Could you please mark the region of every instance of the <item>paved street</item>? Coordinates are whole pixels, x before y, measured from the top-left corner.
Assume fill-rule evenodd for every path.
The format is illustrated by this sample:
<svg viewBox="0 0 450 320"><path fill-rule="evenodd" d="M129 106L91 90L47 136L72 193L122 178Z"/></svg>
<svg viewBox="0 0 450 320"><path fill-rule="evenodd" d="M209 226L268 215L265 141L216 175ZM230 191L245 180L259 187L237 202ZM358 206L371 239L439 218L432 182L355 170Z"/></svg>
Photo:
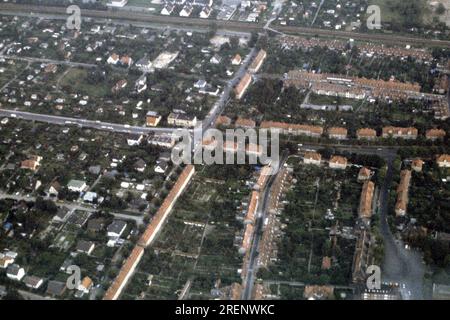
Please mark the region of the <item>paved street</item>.
<svg viewBox="0 0 450 320"><path fill-rule="evenodd" d="M80 210L90 212L94 212L100 210L81 203L71 202L65 202L59 201L55 204L60 207L65 207L71 210ZM134 220L138 226L143 224L143 215L132 215L121 213L108 212L113 216L120 219L130 220ZM0 191L0 199L12 199L18 201L24 200L25 201L34 201L37 199L32 196L27 196L19 194L20 195L12 194L8 194Z"/></svg>
<svg viewBox="0 0 450 320"><path fill-rule="evenodd" d="M271 175L268 180L265 188L262 192L261 200L258 205L258 206L253 238L249 256L248 269L246 277L243 281L244 285L242 297L243 300L250 300L252 295L253 288L255 281L255 277L258 271L257 262L258 253L258 249L261 238L263 234L263 223L266 217L268 209L269 201L269 197L273 183L278 175L281 171L278 171L277 174ZM280 161L279 168L281 168L284 164L287 159L287 154L285 153Z"/></svg>
<svg viewBox="0 0 450 320"><path fill-rule="evenodd" d="M81 127L96 129L120 133L140 134L157 133L171 133L177 130L177 128L142 127L138 126L131 126L127 125L83 119L41 114L27 112L15 110L0 109L0 117L4 117L17 118L27 120L36 121L60 125L77 125Z"/></svg>

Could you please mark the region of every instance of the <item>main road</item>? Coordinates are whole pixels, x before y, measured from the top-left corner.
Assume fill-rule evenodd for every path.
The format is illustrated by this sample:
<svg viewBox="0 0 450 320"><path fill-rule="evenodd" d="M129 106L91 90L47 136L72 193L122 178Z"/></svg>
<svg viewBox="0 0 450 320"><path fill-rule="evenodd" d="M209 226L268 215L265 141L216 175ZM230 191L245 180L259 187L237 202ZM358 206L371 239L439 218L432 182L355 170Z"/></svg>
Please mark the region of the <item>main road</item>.
<svg viewBox="0 0 450 320"><path fill-rule="evenodd" d="M0 117L6 117L47 123L61 125L75 125L82 127L108 131L119 133L137 134L160 133L172 133L179 129L175 128L149 127L133 126L121 124L105 122L83 119L59 116L44 114L39 114L16 110L0 109Z"/></svg>
<svg viewBox="0 0 450 320"><path fill-rule="evenodd" d="M257 262L258 254L259 254L258 249L261 238L263 234L263 223L266 217L268 209L269 202L269 198L271 191L273 183L281 170L277 170L279 171L275 174L271 175L268 180L266 186L262 192L261 200L258 205L257 215L252 243L250 250L247 273L244 279L244 286L242 296L242 300L250 300L252 297L252 293L256 275L258 270ZM278 169L282 168L287 158L288 153L284 152L280 160L279 164Z"/></svg>
<svg viewBox="0 0 450 320"><path fill-rule="evenodd" d="M83 17L121 20L122 22L129 21L136 21L152 23L164 25L179 25L193 27L210 28L214 23L219 29L236 30L234 31L260 32L264 32L264 23L254 23L238 21L229 21L194 18L187 18L172 16L163 16L142 12L132 12L125 10L94 10L82 9L81 13ZM391 44L404 45L410 44L446 47L450 47L450 41L446 40L429 39L395 34L371 33L362 33L303 27L289 26L275 26L278 32L295 35L320 36L347 39L351 38L353 39L373 42L378 41ZM66 11L66 7L55 7L40 5L22 5L10 3L0 3L0 12L5 13L35 13L37 17L40 14L47 14L58 15L67 17Z"/></svg>

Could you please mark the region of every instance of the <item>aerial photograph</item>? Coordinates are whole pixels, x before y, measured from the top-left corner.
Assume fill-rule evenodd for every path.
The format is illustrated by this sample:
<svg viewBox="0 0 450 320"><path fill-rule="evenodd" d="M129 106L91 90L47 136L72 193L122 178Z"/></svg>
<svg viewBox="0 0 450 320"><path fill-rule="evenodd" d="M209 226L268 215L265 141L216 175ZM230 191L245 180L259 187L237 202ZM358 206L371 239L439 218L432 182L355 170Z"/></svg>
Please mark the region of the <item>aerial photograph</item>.
<svg viewBox="0 0 450 320"><path fill-rule="evenodd" d="M307 300L450 300L450 0L0 0L0 300L93 300L144 300L156 307L151 301L172 301L168 313L187 316L277 315L277 303Z"/></svg>

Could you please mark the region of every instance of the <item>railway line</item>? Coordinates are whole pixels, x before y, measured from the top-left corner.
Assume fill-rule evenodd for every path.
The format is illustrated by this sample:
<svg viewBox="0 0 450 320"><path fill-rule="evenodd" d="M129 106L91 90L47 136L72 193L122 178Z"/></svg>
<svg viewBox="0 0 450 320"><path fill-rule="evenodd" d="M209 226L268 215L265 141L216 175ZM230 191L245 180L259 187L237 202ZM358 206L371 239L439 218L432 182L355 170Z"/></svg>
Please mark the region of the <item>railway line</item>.
<svg viewBox="0 0 450 320"><path fill-rule="evenodd" d="M82 9L81 13L83 17L115 20L144 22L165 25L180 25L193 27L208 28L214 25L220 29L224 29L236 31L259 32L265 32L264 23L255 23L236 21L215 20L195 18L189 18L169 16L162 16L146 13L132 12L118 9L98 10ZM346 39L350 38L363 41L379 41L385 43L394 44L444 47L450 47L450 40L441 40L406 36L394 34L368 33L362 33L331 30L316 28L285 26L276 26L272 28L281 33L292 35L327 37ZM30 5L22 5L10 3L0 3L0 12L15 13L24 12L32 14L49 14L67 16L65 7L44 6Z"/></svg>

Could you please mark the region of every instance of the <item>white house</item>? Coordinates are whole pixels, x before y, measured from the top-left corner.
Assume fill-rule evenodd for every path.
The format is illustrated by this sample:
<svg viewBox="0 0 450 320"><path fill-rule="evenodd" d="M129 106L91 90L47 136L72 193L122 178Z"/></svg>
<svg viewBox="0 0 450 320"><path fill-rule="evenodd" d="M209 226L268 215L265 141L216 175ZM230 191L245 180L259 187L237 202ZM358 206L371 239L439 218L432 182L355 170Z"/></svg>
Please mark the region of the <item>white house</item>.
<svg viewBox="0 0 450 320"><path fill-rule="evenodd" d="M172 4L169 4L165 5L161 12L161 15L171 15L174 9L174 6Z"/></svg>
<svg viewBox="0 0 450 320"><path fill-rule="evenodd" d="M85 181L79 180L70 180L67 186L67 187L70 191L77 192L82 192L87 189L87 185Z"/></svg>
<svg viewBox="0 0 450 320"><path fill-rule="evenodd" d="M136 146L140 144L143 140L143 135L135 134L133 135L129 135L127 138L127 142L129 146Z"/></svg>
<svg viewBox="0 0 450 320"><path fill-rule="evenodd" d="M12 264L7 268L7 272L6 274L8 278L14 280L21 281L22 279L25 275L25 270L18 265L16 264Z"/></svg>
<svg viewBox="0 0 450 320"><path fill-rule="evenodd" d="M201 12L200 11L199 17L205 19L209 18L210 15L212 11L212 8L208 7L204 7Z"/></svg>
<svg viewBox="0 0 450 320"><path fill-rule="evenodd" d="M220 55L216 54L210 59L210 63L214 64L218 64L222 61L222 57Z"/></svg>
<svg viewBox="0 0 450 320"><path fill-rule="evenodd" d="M191 14L193 10L193 9L192 5L185 5L182 10L181 10L179 15L183 17L189 17Z"/></svg>
<svg viewBox="0 0 450 320"><path fill-rule="evenodd" d="M162 161L156 165L155 166L154 171L158 173L165 173L167 171L168 167L168 163L164 161Z"/></svg>
<svg viewBox="0 0 450 320"><path fill-rule="evenodd" d="M120 56L114 53L115 54L112 54L109 58L108 56L107 62L108 64L112 64L115 65L119 62L120 58Z"/></svg>

